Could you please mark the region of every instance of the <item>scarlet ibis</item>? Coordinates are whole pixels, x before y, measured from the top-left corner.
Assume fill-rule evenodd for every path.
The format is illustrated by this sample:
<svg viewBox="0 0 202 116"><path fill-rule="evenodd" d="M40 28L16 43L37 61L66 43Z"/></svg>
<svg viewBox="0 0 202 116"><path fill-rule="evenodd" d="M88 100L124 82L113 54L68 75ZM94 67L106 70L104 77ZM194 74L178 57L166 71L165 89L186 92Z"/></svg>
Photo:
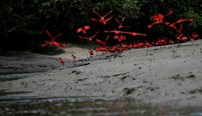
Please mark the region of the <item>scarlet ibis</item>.
<svg viewBox="0 0 202 116"><path fill-rule="evenodd" d="M134 36L146 36L146 34L139 33L135 32L127 32L123 31L122 33L124 34L128 34Z"/></svg>
<svg viewBox="0 0 202 116"><path fill-rule="evenodd" d="M157 14L153 16L150 17L154 20L155 21L163 22L164 16L163 14Z"/></svg>
<svg viewBox="0 0 202 116"><path fill-rule="evenodd" d="M165 15L161 14L157 14L153 16L150 17L155 21L155 22L149 25L148 24L148 28L152 28L152 26L158 24L163 24L167 25L171 24L168 22L164 22L163 20L165 17L170 15L174 13L173 12L172 10L170 11Z"/></svg>
<svg viewBox="0 0 202 116"><path fill-rule="evenodd" d="M183 22L193 22L193 19L181 19L183 18L180 19L169 25L171 27L181 34L182 32L182 28L183 28L180 24L180 30L179 28L178 30L176 25Z"/></svg>
<svg viewBox="0 0 202 116"><path fill-rule="evenodd" d="M123 32L115 29L114 30L108 31L109 30L104 30L105 33L113 33L117 35L122 33Z"/></svg>
<svg viewBox="0 0 202 116"><path fill-rule="evenodd" d="M88 41L92 41L95 36L100 32L98 30L95 34L89 37L85 37L79 36L79 38L83 39L87 39Z"/></svg>
<svg viewBox="0 0 202 116"><path fill-rule="evenodd" d="M90 57L92 57L94 54L93 50L89 50Z"/></svg>
<svg viewBox="0 0 202 116"><path fill-rule="evenodd" d="M170 11L165 15L161 14L157 14L153 16L151 16L152 19L157 22L157 21L162 22L163 22L163 20L165 17L170 15L174 13L173 12L172 10Z"/></svg>
<svg viewBox="0 0 202 116"><path fill-rule="evenodd" d="M136 48L140 47L137 45L139 44L134 43L133 47Z"/></svg>
<svg viewBox="0 0 202 116"><path fill-rule="evenodd" d="M170 27L171 27L176 30L179 34L176 39L178 43L179 42L186 41L189 39L187 37L183 35L183 26L182 22L188 21L189 22L193 22L193 19L182 19L182 18L178 20L170 25ZM176 25L179 24L179 30ZM193 38L190 39L193 40Z"/></svg>
<svg viewBox="0 0 202 116"><path fill-rule="evenodd" d="M108 22L110 20L114 17L112 16L104 20L98 20L94 18L91 18L92 21L100 22L104 25L106 25Z"/></svg>
<svg viewBox="0 0 202 116"><path fill-rule="evenodd" d="M148 42L145 43L146 47L152 47L152 45Z"/></svg>
<svg viewBox="0 0 202 116"><path fill-rule="evenodd" d="M107 19L104 18L107 17L111 12L112 14L112 10L109 11L109 12L102 16L94 9L93 8L93 13L94 13L98 16L100 17L99 21L103 21Z"/></svg>
<svg viewBox="0 0 202 116"><path fill-rule="evenodd" d="M172 9L171 11L170 11L165 15L163 16L165 17L170 15L174 13Z"/></svg>
<svg viewBox="0 0 202 116"><path fill-rule="evenodd" d="M63 65L64 65L65 61L63 60L65 59L59 58L60 63Z"/></svg>
<svg viewBox="0 0 202 116"><path fill-rule="evenodd" d="M165 22L157 21L153 23L149 25L148 24L148 28L152 28L154 26L152 25L161 24L169 25L171 23L167 22Z"/></svg>
<svg viewBox="0 0 202 116"><path fill-rule="evenodd" d="M58 34L57 36L53 37L48 30L45 30L45 33L52 39L49 41L45 41L45 43L41 45L41 47L45 47L49 45L53 45L57 47L60 47L58 46L62 47L66 47L66 45L55 41L55 39L56 39L61 36L62 36L62 33Z"/></svg>
<svg viewBox="0 0 202 116"><path fill-rule="evenodd" d="M96 51L107 51L108 47L107 49L107 46L102 46L104 47L96 47Z"/></svg>
<svg viewBox="0 0 202 116"><path fill-rule="evenodd" d="M123 25L122 24L125 19L125 17L122 17L121 21L120 21L117 19L115 19L117 22L119 26L117 27L119 28L123 28Z"/></svg>
<svg viewBox="0 0 202 116"><path fill-rule="evenodd" d="M114 39L116 39L120 42L126 40L126 36L122 35L118 36L120 35L116 35L115 34Z"/></svg>
<svg viewBox="0 0 202 116"><path fill-rule="evenodd" d="M76 55L74 54L71 55L73 59L74 61L76 59Z"/></svg>
<svg viewBox="0 0 202 116"><path fill-rule="evenodd" d="M182 23L183 22L187 22L185 21L189 22L193 22L193 19L181 19L183 18L180 19L173 23L175 24Z"/></svg>
<svg viewBox="0 0 202 116"><path fill-rule="evenodd" d="M168 44L169 43L170 44L174 44L174 41L173 40L169 40Z"/></svg>
<svg viewBox="0 0 202 116"><path fill-rule="evenodd" d="M196 33L192 32L192 38L195 39L199 38L199 35Z"/></svg>
<svg viewBox="0 0 202 116"><path fill-rule="evenodd" d="M94 40L99 44L100 44L104 46L106 46L106 44L110 36L108 35L105 40L104 42L98 39Z"/></svg>
<svg viewBox="0 0 202 116"><path fill-rule="evenodd" d="M90 26L88 25L84 26L83 28L81 27L77 29L77 33L78 33L82 32L83 34L87 33L87 30L90 29Z"/></svg>

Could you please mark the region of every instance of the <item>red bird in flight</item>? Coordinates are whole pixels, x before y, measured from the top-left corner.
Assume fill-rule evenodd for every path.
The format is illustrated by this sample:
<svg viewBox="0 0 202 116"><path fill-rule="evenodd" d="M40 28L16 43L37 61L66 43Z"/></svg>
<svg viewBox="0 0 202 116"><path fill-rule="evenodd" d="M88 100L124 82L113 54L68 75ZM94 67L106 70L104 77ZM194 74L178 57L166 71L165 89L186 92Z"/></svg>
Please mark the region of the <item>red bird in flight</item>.
<svg viewBox="0 0 202 116"><path fill-rule="evenodd" d="M104 42L98 39L95 40L96 42L104 46L106 46L106 44L110 36L108 35L105 40Z"/></svg>
<svg viewBox="0 0 202 116"><path fill-rule="evenodd" d="M79 36L79 38L86 39L89 41L92 41L95 36L100 32L98 30L93 36L89 37L85 37Z"/></svg>
<svg viewBox="0 0 202 116"><path fill-rule="evenodd" d="M60 47L58 46L62 47L66 47L66 45L55 41L55 39L63 35L62 34L61 32L59 35L58 35L54 37L52 36L48 30L45 30L45 33L52 39L49 41L45 41L45 43L40 46L45 47L49 45L53 45L57 47Z"/></svg>
<svg viewBox="0 0 202 116"><path fill-rule="evenodd" d="M102 16L96 11L94 10L96 9L93 9L93 13L94 13L101 18L98 20L102 21L106 20L106 18L111 12L112 14L112 10L110 11L106 14Z"/></svg>
<svg viewBox="0 0 202 116"><path fill-rule="evenodd" d="M82 28L83 27L81 27L77 29L77 33L78 33L82 32L83 34L88 33L86 31L91 28L89 27L91 26L87 25Z"/></svg>
<svg viewBox="0 0 202 116"><path fill-rule="evenodd" d="M118 36L120 35L116 35L115 34L114 39L116 39L120 42L126 40L126 36L122 35Z"/></svg>
<svg viewBox="0 0 202 116"><path fill-rule="evenodd" d="M117 19L115 19L119 25L118 28L123 28L123 25L122 24L125 19L125 17L122 17L121 21L120 21Z"/></svg>
<svg viewBox="0 0 202 116"><path fill-rule="evenodd" d="M116 30L107 31L109 30L104 30L105 33L109 33L120 34L123 32L118 30L114 29Z"/></svg>
<svg viewBox="0 0 202 116"><path fill-rule="evenodd" d="M183 22L193 22L193 19L181 19L183 18L180 19L173 23L169 25L171 27L177 31L177 32L181 34L182 32L182 30L183 28L181 24L179 28L178 30L176 25L179 24L180 24Z"/></svg>
<svg viewBox="0 0 202 116"><path fill-rule="evenodd" d="M135 32L123 32L121 33L128 34L134 36L146 36L146 34L139 33Z"/></svg>
<svg viewBox="0 0 202 116"><path fill-rule="evenodd" d="M103 25L106 25L108 21L112 19L114 17L112 16L107 19L105 20L98 20L94 18L91 18L92 21L95 21L103 23Z"/></svg>
<svg viewBox="0 0 202 116"><path fill-rule="evenodd" d="M169 25L169 22L164 22L163 20L165 17L170 15L173 14L173 11L169 11L166 15L161 14L157 14L153 16L151 16L151 17L155 22L149 25L148 28L152 28L152 26L158 24L162 24Z"/></svg>
<svg viewBox="0 0 202 116"><path fill-rule="evenodd" d="M108 14L103 15L103 16L98 13L98 12L93 9L93 13L95 13L98 17L99 15L100 19L91 18L92 21L95 21L103 23L103 25L106 25L108 21L112 19L114 17L112 16L108 18L106 18L111 12L112 14L112 10L107 13Z"/></svg>

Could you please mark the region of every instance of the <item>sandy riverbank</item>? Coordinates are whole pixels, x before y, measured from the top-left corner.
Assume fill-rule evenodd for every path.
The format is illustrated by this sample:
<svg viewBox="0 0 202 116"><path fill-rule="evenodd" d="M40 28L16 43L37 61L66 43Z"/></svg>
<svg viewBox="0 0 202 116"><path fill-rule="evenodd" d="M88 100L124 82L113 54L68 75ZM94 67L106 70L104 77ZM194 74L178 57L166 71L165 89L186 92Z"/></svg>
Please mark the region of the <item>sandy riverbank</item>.
<svg viewBox="0 0 202 116"><path fill-rule="evenodd" d="M98 56L89 61L90 60L85 60L73 61L67 57L64 67L58 63L58 56L53 57L34 54L28 57L22 55L24 54L9 57L5 56L1 56L1 74L9 70L13 70L15 74L20 72L16 71L21 69L13 69L8 67L24 67L25 72L31 68L35 70L41 70L45 67L46 72L20 79L11 81L6 81L0 82L0 91L9 92L29 92L25 94L14 94L0 97L23 96L95 96L100 96L131 97L137 99L141 99L147 102L160 103L166 103L180 105L197 105L202 106L202 40L191 42L189 42L182 44L171 45L167 46L142 49L134 49L126 51L120 54L109 55L102 58ZM25 59L32 63L24 64Z"/></svg>

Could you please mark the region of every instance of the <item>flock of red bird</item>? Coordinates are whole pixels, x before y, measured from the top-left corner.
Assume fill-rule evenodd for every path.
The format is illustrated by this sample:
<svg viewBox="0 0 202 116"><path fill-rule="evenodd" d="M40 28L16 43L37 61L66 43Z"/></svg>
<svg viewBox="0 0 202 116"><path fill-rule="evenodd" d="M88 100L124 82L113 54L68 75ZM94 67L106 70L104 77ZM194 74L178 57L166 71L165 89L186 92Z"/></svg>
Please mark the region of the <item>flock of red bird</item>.
<svg viewBox="0 0 202 116"><path fill-rule="evenodd" d="M164 22L164 18L168 16L173 14L173 11L169 11L166 15L161 14L157 14L153 16L151 16L151 18L154 22L146 27L151 29L154 25L163 24L172 28L178 33L178 35L175 42L172 40L167 40L164 38L159 38L159 39L152 42L149 42L145 40L144 42L140 42L139 40L135 41L132 43L125 43L124 40L127 40L126 35L133 36L147 36L147 34L135 32L123 31L120 29L124 28L123 21L124 23L125 17L122 17L119 21L116 17L115 20L118 24L117 28L119 29L107 30L102 30L107 36L104 38L100 39L97 37L100 32L100 31L93 32L95 33L90 36L88 36L88 31L92 28L88 25L86 25L77 29L76 32L80 35L78 36L80 39L84 39L90 42L94 41L100 45L101 46L96 47L95 51L103 51L103 53L110 52L114 53L112 52L122 51L134 48L145 48L155 46L165 45L169 44L173 44L176 42L182 42L190 40L194 40L200 37L197 33L192 33L192 35L190 39L183 34L183 22L193 22L193 19L182 19L182 18L178 20L173 23L168 22ZM113 11L111 10L103 16L94 9L91 11L99 18L91 18L91 21L103 24L103 25L107 25L109 21L113 20L114 15L110 15ZM62 36L62 33L54 37L50 34L48 30L45 30L45 33L52 39L49 41L44 41L46 42L40 46L45 47L51 45L58 47L66 47L66 45L55 41L58 37ZM108 41L112 38L115 40L117 40L117 44L111 47L107 46ZM89 55L93 57L93 51L89 49ZM72 53L72 58L76 60L76 55Z"/></svg>

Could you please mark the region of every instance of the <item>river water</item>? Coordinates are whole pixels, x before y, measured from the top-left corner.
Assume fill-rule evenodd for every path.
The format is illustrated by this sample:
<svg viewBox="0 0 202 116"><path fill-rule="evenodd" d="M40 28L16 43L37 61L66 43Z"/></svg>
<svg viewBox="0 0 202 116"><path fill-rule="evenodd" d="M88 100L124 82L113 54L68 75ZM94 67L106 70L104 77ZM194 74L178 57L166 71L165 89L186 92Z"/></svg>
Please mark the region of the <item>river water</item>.
<svg viewBox="0 0 202 116"><path fill-rule="evenodd" d="M157 105L145 103L129 98L122 98L100 97L61 97L47 98L43 97L39 98L35 97L29 98L6 98L6 97L0 99L0 116L35 116L202 116L202 108L198 107L190 107L192 106L182 107L178 108L164 105Z"/></svg>
<svg viewBox="0 0 202 116"><path fill-rule="evenodd" d="M0 90L0 116L202 116L202 107L193 107L189 106L179 107L168 105L151 104L130 98L103 97L42 97L44 96L38 97L12 97L12 95L22 94L27 92L18 92L20 93L12 92L7 92ZM28 77L31 75L35 75L38 73L27 73L29 74L12 75L4 75L0 76L0 82L15 80Z"/></svg>

